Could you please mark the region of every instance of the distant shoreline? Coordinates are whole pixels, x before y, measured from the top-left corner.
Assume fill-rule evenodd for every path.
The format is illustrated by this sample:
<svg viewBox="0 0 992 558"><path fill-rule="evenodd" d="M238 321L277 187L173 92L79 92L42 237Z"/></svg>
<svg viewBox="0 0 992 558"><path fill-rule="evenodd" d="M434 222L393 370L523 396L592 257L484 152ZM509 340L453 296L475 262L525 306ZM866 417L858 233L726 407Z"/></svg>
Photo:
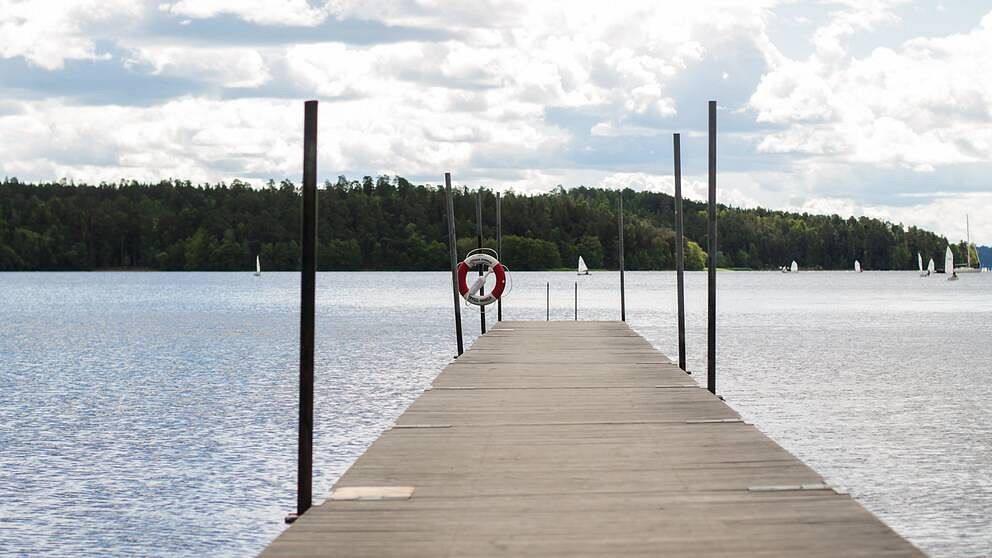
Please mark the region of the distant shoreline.
<svg viewBox="0 0 992 558"><path fill-rule="evenodd" d="M33 270L0 270L0 273L207 273L254 274L254 270L164 270L148 268L102 268L98 269ZM395 269L391 270L318 270L318 273L446 273L450 271L446 269L436 270L414 270ZM778 269L725 268L717 267L718 272L761 272L774 273L781 271ZM517 273L571 273L575 274L575 270L558 268L543 270L522 270ZM792 273L841 272L855 272L849 269L821 269L811 268ZM894 272L917 273L916 269L877 269L879 270L864 270L869 273L880 272ZM654 272L675 272L675 269L660 269L638 270L625 269L629 273ZM600 269L590 271L589 275L610 274L617 274L619 270ZM299 273L301 270L270 270L263 272L263 276L268 273ZM706 273L707 268L696 270L685 270L686 273ZM977 268L971 269L975 272L981 271ZM943 274L942 270L934 273ZM577 278L584 276L576 274Z"/></svg>
<svg viewBox="0 0 992 558"><path fill-rule="evenodd" d="M0 270L74 269L118 271L254 269L259 259L263 270L297 268L300 255L300 194L293 182L273 183L256 189L240 182L201 187L179 180L143 184L135 182L96 185L49 183L29 184L10 178L0 181ZM867 269L916 269L918 255L941 258L949 245L957 261L967 261L965 242L954 243L930 231L874 219L719 206L720 243L714 264L723 269L776 269L794 260L807 268L853 269L855 259ZM516 270L575 269L580 255L591 269L620 267L617 210L620 192L612 188L578 187L531 195L502 192L500 224L495 218L495 191L461 188L452 191L458 254L465 254L480 243L476 208L481 197L483 246L500 246L500 258ZM319 193L317 265L338 270L377 268L384 264L409 269L448 269L450 245L443 192L433 185L414 185L400 177L369 177L324 184ZM674 269L676 264L675 199L666 193L624 189L624 264L631 269ZM705 203L683 199L685 268L700 270L709 262Z"/></svg>

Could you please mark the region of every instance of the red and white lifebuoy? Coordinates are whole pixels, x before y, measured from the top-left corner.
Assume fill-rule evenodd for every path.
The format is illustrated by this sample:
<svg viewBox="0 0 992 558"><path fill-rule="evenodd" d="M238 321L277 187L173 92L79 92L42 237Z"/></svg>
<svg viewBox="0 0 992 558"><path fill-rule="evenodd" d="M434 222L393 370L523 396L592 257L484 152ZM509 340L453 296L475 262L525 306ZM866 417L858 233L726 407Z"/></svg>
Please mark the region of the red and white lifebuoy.
<svg viewBox="0 0 992 558"><path fill-rule="evenodd" d="M500 298L506 286L506 267L494 257L488 254L480 252L473 252L468 255L465 260L459 263L457 267L459 291L462 297L468 302L480 306L485 306L491 304ZM479 292L490 273L496 276L496 283L492 290L481 296ZM471 286L467 284L468 271L479 266L483 266L483 275L478 277Z"/></svg>

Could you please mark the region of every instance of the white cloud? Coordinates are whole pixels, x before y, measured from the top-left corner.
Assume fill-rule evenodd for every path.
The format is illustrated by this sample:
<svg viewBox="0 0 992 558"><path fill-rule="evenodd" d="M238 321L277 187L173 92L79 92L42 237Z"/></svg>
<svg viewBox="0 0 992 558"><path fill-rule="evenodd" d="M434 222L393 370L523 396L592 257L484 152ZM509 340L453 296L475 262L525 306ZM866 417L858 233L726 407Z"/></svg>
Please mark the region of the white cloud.
<svg viewBox="0 0 992 558"><path fill-rule="evenodd" d="M657 128L627 124L623 125L616 124L613 122L605 121L597 123L590 128L590 132L591 136L608 137L633 136L656 136L659 132Z"/></svg>
<svg viewBox="0 0 992 558"><path fill-rule="evenodd" d="M434 28L442 27L458 29L482 28L489 26L494 28L501 27L519 17L520 9L526 5L519 0L450 0L443 2L432 0L329 0L326 4L326 8L334 17L382 21L391 25L420 26Z"/></svg>
<svg viewBox="0 0 992 558"><path fill-rule="evenodd" d="M440 10L427 1L383 2L339 0L328 3L328 10L337 17L354 17L377 20L390 25L408 25L456 31L459 39L444 44L440 52L421 48L423 56L413 63L408 75L418 71L425 79L433 75L455 87L462 83L507 89L506 97L553 107L595 107L614 116L608 124L615 129L623 128L630 117L636 117L641 127L645 122L670 120L678 112L668 88L688 66L699 62L707 54L705 43L730 42L762 27L762 11L773 2L704 1L690 4L647 1L627 1L620 7L599 2L571 2L566 10L556 3L503 0L484 2L445 2Z"/></svg>
<svg viewBox="0 0 992 558"><path fill-rule="evenodd" d="M233 15L249 22L266 25L309 26L319 25L328 17L324 10L312 7L307 0L180 0L173 2L166 2L159 4L159 10L177 16L201 19L224 15Z"/></svg>
<svg viewBox="0 0 992 558"><path fill-rule="evenodd" d="M226 87L257 87L269 81L271 77L267 64L259 51L251 48L222 48L144 46L134 49L131 57L127 62L128 66L133 68L149 65L153 74L185 78Z"/></svg>
<svg viewBox="0 0 992 558"><path fill-rule="evenodd" d="M787 125L782 131L768 135L759 144L759 152L815 155L855 163L893 165L928 172L942 166L973 162L987 162L992 156L992 134L988 131L992 115L992 12L971 32L939 38L916 38L893 48L878 47L862 59L846 55L841 38L860 29L871 29L876 25L894 20L890 2L876 2L835 13L831 22L818 31L813 40L817 51L805 62L768 55L771 71L765 75L748 103L760 121Z"/></svg>
<svg viewBox="0 0 992 558"><path fill-rule="evenodd" d="M129 53L129 69L227 87L253 88L287 77L291 86L337 102L323 104L321 109L341 115L334 122L334 139L326 152L330 163L339 168L373 172L391 169L410 176L437 172L438 167L476 165L496 173L515 166L534 166L558 156L571 139L564 131L544 120L548 108L591 109L606 118L600 130L625 134L669 124L678 111L667 88L680 73L706 56L705 41L760 25L760 7L724 2L688 7L673 5L660 8L653 2L639 1L620 11L596 2L576 3L567 10L549 4L514 1L444 3L443 9L428 2L368 3L332 2L323 8L292 0L278 3L256 1L164 2L157 11L181 18L208 18L227 14L260 24L310 25L327 16L368 18L390 25L411 25L457 31L455 38L442 41L412 41L359 47L337 43L294 44L266 49L164 41L133 35L117 40ZM101 112L115 115L118 130L161 120L199 131L189 137L197 140L231 133L225 124L201 115L230 112L206 98L189 98L147 108L87 107L74 111L67 104L30 103L30 116L45 125L60 119L62 128L76 127L78 134L62 138L85 137ZM107 145L107 151L94 158L119 173L148 163L147 175L183 167L165 163L179 158L203 176L232 172L235 158L182 155L183 143L168 140L171 130L151 124L146 134L158 133L161 152L154 157L137 155L140 148L156 149L155 142L129 144L108 139L94 142ZM75 159L64 149L42 158L54 164ZM274 153L263 150L261 163L279 169ZM281 100L250 100L262 110L281 105ZM706 9L720 7L718 18ZM41 155L44 137L36 137ZM64 168L84 168L74 161ZM250 174L255 167L235 170Z"/></svg>
<svg viewBox="0 0 992 558"><path fill-rule="evenodd" d="M282 177L298 174L300 149L292 149L292 138L299 135L296 113L290 104L253 100L214 101L184 98L153 107L98 106L80 107L53 101L25 104L21 114L0 117L0 151L17 154L15 159L0 162L0 172L13 176L55 176L86 180L116 180L122 178L157 180L171 177L210 180L260 174ZM217 168L227 165L237 170L222 172Z"/></svg>
<svg viewBox="0 0 992 558"><path fill-rule="evenodd" d="M815 31L812 42L815 48L815 58L819 64L829 66L836 63L842 63L847 55L843 39L860 31L871 31L885 24L898 22L898 18L892 10L901 4L905 4L908 0L839 0L836 4L841 4L844 8L833 12L829 22Z"/></svg>
<svg viewBox="0 0 992 558"><path fill-rule="evenodd" d="M20 112L0 117L0 150L10 156L0 163L0 174L11 176L54 176L88 180L131 178L150 180L179 177L201 180L224 180L234 178L297 178L300 172L302 102L263 99L215 100L185 97L154 107L71 106L58 102L24 103ZM412 105L401 109L389 99L366 99L343 103L320 104L320 169L323 179L351 169L419 176L441 175L445 170L472 167L478 159L498 169L524 158L555 150L564 138L540 122L515 121L482 129L478 120L469 114L443 114Z"/></svg>
<svg viewBox="0 0 992 558"><path fill-rule="evenodd" d="M517 0L450 0L212 1L168 0L161 3L83 0L61 3L0 1L0 56L21 57L54 73L69 60L107 58L102 45L128 53L119 62L154 89L159 75L206 86L149 106L88 105L63 92L36 91L33 97L14 95L0 107L0 172L26 179L76 178L82 180L183 177L198 180L299 177L301 102L260 96L297 91L321 99L320 176L388 173L436 182L446 169L466 183L529 191L546 190L558 184L622 186L671 192L670 155L655 148L673 129L682 128L687 166L699 144L701 106L679 106L687 91L708 90L727 109L721 119L720 201L735 205L872 215L932 226L949 234L969 204L988 204L981 193L938 196L907 207L905 198L885 204L883 192L922 191L898 184L898 176L930 177L948 192L981 187L955 175L955 169L992 167L992 15L954 35L915 38L897 43L885 39L884 30L898 28L902 2L871 0L826 2L827 14L792 3L814 54L802 60L786 57L766 31L766 23L777 18L778 1L706 0L691 3L636 0L558 3ZM225 34L232 18L268 26L314 26L335 17L334 29L387 27L378 43L375 30L362 45L342 42L348 33L318 43ZM753 93L743 87L757 77L734 57L754 47L768 66ZM705 198L705 176L685 175L686 197ZM613 160L596 155L628 149L642 150ZM199 34L206 27L223 31L218 39ZM214 17L213 26L185 24ZM731 95L749 99L745 105L726 100ZM975 234L991 233L976 219Z"/></svg>
<svg viewBox="0 0 992 558"><path fill-rule="evenodd" d="M23 57L31 63L48 70L62 69L66 60L84 60L105 59L110 55L98 52L94 39L103 29L118 27L130 23L141 14L141 3L129 0L63 0L56 3L43 0L0 0L0 58Z"/></svg>

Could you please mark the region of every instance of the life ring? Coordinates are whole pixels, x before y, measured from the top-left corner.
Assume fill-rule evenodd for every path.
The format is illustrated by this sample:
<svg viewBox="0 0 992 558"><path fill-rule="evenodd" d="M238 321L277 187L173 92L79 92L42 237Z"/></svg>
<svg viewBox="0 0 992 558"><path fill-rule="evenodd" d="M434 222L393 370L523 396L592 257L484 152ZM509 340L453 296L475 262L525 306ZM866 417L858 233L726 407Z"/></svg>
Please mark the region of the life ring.
<svg viewBox="0 0 992 558"><path fill-rule="evenodd" d="M506 286L506 267L494 257L488 254L480 252L471 252L465 260L459 263L457 267L459 292L467 302L480 306L485 306L491 304L500 298ZM480 295L479 292L490 272L496 276L496 283L494 287L488 294ZM482 276L478 277L470 287L467 282L468 271L478 266L482 266L487 269Z"/></svg>

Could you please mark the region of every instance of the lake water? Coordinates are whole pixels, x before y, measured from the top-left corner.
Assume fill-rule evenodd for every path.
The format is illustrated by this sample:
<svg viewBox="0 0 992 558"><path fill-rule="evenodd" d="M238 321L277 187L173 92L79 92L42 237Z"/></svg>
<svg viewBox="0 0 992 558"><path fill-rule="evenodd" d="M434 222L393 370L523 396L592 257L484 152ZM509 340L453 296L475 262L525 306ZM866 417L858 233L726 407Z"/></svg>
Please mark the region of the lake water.
<svg viewBox="0 0 992 558"><path fill-rule="evenodd" d="M295 507L299 274L287 273L109 273L0 273L0 556L246 556L256 554L284 528L282 518ZM741 414L928 553L937 556L988 556L992 551L992 273L967 275L948 283L942 274L921 280L915 272L727 273L719 273L718 390ZM322 499L334 481L431 381L455 352L449 273L322 273L318 275L316 361L315 496ZM676 358L674 272L626 273L628 322L668 356ZM545 319L545 282L551 283L551 319L572 319L574 273L514 273L503 311L506 319ZM686 302L689 367L698 381L705 379L705 273L688 273ZM579 278L579 319L619 319L618 274L602 272ZM479 314L464 310L468 345L479 330Z"/></svg>

